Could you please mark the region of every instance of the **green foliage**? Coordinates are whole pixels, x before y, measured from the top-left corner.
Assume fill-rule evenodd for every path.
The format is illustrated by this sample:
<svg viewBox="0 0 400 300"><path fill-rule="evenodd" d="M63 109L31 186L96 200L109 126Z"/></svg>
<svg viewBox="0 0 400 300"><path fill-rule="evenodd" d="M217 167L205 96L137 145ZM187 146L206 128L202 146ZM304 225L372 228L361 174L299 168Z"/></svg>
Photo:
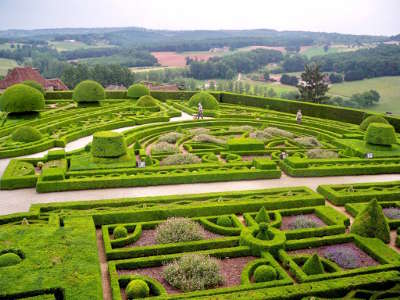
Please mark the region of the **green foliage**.
<svg viewBox="0 0 400 300"><path fill-rule="evenodd" d="M378 123L389 124L387 120L383 117L378 115L371 115L364 119L360 125L360 129L363 130L367 130L367 129L371 123Z"/></svg>
<svg viewBox="0 0 400 300"><path fill-rule="evenodd" d="M322 149L312 149L308 151L307 152L307 157L311 159L329 159L338 158L338 153L334 151Z"/></svg>
<svg viewBox="0 0 400 300"><path fill-rule="evenodd" d="M176 132L169 132L169 133L162 135L158 140L161 142L169 142L167 143L175 144L179 139L183 137L183 134Z"/></svg>
<svg viewBox="0 0 400 300"><path fill-rule="evenodd" d="M41 84L33 80L25 80L27 81L23 81L22 84L24 84L36 89L37 90L43 94L44 96L45 92L44 89Z"/></svg>
<svg viewBox="0 0 400 300"><path fill-rule="evenodd" d="M259 150L264 150L265 146L263 142L259 140L251 138L233 138L227 141L228 149L232 151L240 151Z"/></svg>
<svg viewBox="0 0 400 300"><path fill-rule="evenodd" d="M253 276L254 280L256 283L263 282L267 282L272 281L277 279L277 273L275 269L271 266L265 265L259 265L254 272Z"/></svg>
<svg viewBox="0 0 400 300"><path fill-rule="evenodd" d="M324 272L324 268L318 254L313 254L312 256L307 259L302 268L303 271L308 275L312 275L323 274Z"/></svg>
<svg viewBox="0 0 400 300"><path fill-rule="evenodd" d="M259 232L257 233L256 238L265 241L270 240L270 234L268 232L268 224L264 222L260 222L262 223L259 223Z"/></svg>
<svg viewBox="0 0 400 300"><path fill-rule="evenodd" d="M258 211L258 212L255 218L255 219L258 224L263 223L268 223L270 222L270 218L269 215L266 210L264 206Z"/></svg>
<svg viewBox="0 0 400 300"><path fill-rule="evenodd" d="M368 204L356 217L352 225L351 229L351 233L354 233L364 237L377 238L381 240L386 243L390 243L390 229L381 207L376 199L372 199Z"/></svg>
<svg viewBox="0 0 400 300"><path fill-rule="evenodd" d="M64 180L65 178L65 173L63 169L59 167L55 167L51 168L47 168L42 170L42 172L41 177L42 181L47 181Z"/></svg>
<svg viewBox="0 0 400 300"><path fill-rule="evenodd" d="M21 262L21 257L16 254L11 252L7 252L9 253L0 254L0 268L3 267L5 267L15 265Z"/></svg>
<svg viewBox="0 0 400 300"><path fill-rule="evenodd" d="M127 95L130 98L134 99L138 99L141 97L146 95L150 95L150 91L147 87L142 84L133 84L128 88Z"/></svg>
<svg viewBox="0 0 400 300"><path fill-rule="evenodd" d="M150 156L146 156L145 161L146 166L152 166L153 164L153 162Z"/></svg>
<svg viewBox="0 0 400 300"><path fill-rule="evenodd" d="M201 159L195 155L190 153L177 153L179 154L170 155L166 157L162 160L160 162L160 166L177 165L193 164L197 164L201 163Z"/></svg>
<svg viewBox="0 0 400 300"><path fill-rule="evenodd" d="M213 96L207 92L199 92L192 96L187 104L191 107L197 107L200 102L204 110L205 109L210 110L214 110L218 109L219 105L217 100L216 100L214 96Z"/></svg>
<svg viewBox="0 0 400 300"><path fill-rule="evenodd" d="M113 233L115 239L124 238L128 236L128 232L126 228L126 227L119 225L114 228Z"/></svg>
<svg viewBox="0 0 400 300"><path fill-rule="evenodd" d="M36 141L41 139L42 137L41 133L35 128L30 126L23 126L18 128L12 133L11 138L15 141L27 143Z"/></svg>
<svg viewBox="0 0 400 300"><path fill-rule="evenodd" d="M178 148L174 145L166 142L160 142L153 144L151 147L151 153L154 154L167 154L174 153L178 152Z"/></svg>
<svg viewBox="0 0 400 300"><path fill-rule="evenodd" d="M126 143L122 134L117 132L109 131L102 131L96 132L93 136L93 140L91 148L91 152L94 157L106 158L113 157L118 157L123 155L127 153Z"/></svg>
<svg viewBox="0 0 400 300"><path fill-rule="evenodd" d="M328 90L328 84L324 80L324 75L320 71L320 67L317 63L313 63L305 65L305 71L301 74L301 78L304 83L298 86L299 91L302 99L307 100L311 100L314 102L319 103Z"/></svg>
<svg viewBox="0 0 400 300"><path fill-rule="evenodd" d="M86 80L79 83L79 84L75 86L72 98L77 102L97 102L105 99L105 93L104 89L98 82L91 80Z"/></svg>
<svg viewBox="0 0 400 300"><path fill-rule="evenodd" d="M228 216L219 216L217 219L216 224L223 227L231 227L233 226L231 218Z"/></svg>
<svg viewBox="0 0 400 300"><path fill-rule="evenodd" d="M191 220L192 219L178 217L176 218L173 217L168 219L162 223L157 226L156 231L156 240L158 244L172 243L192 241L200 240L204 238L203 234L203 230L201 226L197 223Z"/></svg>
<svg viewBox="0 0 400 300"><path fill-rule="evenodd" d="M137 102L136 101L136 106L139 107L158 107L157 102L153 97L149 95L144 95L146 96L141 96Z"/></svg>
<svg viewBox="0 0 400 300"><path fill-rule="evenodd" d="M126 289L126 295L129 300L132 299L144 298L149 296L150 292L149 286L147 284L144 280L137 279L133 279L135 280L130 281L127 286Z"/></svg>
<svg viewBox="0 0 400 300"><path fill-rule="evenodd" d="M12 113L18 113L38 111L43 109L45 103L43 94L34 88L24 84L15 84L5 90L3 94L0 97L0 110L5 112Z"/></svg>
<svg viewBox="0 0 400 300"><path fill-rule="evenodd" d="M380 145L389 146L393 144L397 143L397 140L394 128L390 125L389 124L377 123L371 123L368 127L365 137L365 141L368 143L376 145Z"/></svg>

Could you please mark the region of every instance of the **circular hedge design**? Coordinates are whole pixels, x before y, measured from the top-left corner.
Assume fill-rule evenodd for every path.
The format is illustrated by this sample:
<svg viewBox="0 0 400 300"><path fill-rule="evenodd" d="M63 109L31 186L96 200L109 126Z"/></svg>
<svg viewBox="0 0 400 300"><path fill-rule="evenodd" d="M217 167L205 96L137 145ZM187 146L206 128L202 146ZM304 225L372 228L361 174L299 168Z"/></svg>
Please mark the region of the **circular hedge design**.
<svg viewBox="0 0 400 300"><path fill-rule="evenodd" d="M123 136L121 133L110 131L101 131L97 132L93 135L93 140L91 148L91 152L94 157L106 158L110 158L117 157L127 154L127 149L125 141Z"/></svg>
<svg viewBox="0 0 400 300"><path fill-rule="evenodd" d="M277 274L276 270L272 267L267 265L262 265L258 267L257 267L254 273L253 278L254 276L254 281L258 283L259 282L266 282L274 280L278 279L277 278Z"/></svg>
<svg viewBox="0 0 400 300"><path fill-rule="evenodd" d="M367 130L368 126L372 123L378 123L389 124L387 120L384 117L376 115L372 115L364 119L360 125L360 129L365 130Z"/></svg>
<svg viewBox="0 0 400 300"><path fill-rule="evenodd" d="M45 103L43 94L34 88L24 84L16 84L6 89L4 93L0 98L0 110L6 112L12 113L16 113L31 112L40 110L44 108Z"/></svg>
<svg viewBox="0 0 400 300"><path fill-rule="evenodd" d="M113 233L115 239L123 238L127 237L128 233L127 229L123 226L118 226L114 228Z"/></svg>
<svg viewBox="0 0 400 300"><path fill-rule="evenodd" d="M390 125L389 124L377 123L371 123L368 127L365 137L365 141L368 143L378 145L388 146L397 143L397 140L394 128Z"/></svg>
<svg viewBox="0 0 400 300"><path fill-rule="evenodd" d="M142 84L134 84L130 86L127 91L127 95L128 97L133 99L137 99L141 97L146 95L150 95L150 91L147 87Z"/></svg>
<svg viewBox="0 0 400 300"><path fill-rule="evenodd" d="M22 84L27 85L33 88L34 88L40 92L44 95L45 93L44 89L41 84L33 80L25 80L27 81L23 81Z"/></svg>
<svg viewBox="0 0 400 300"><path fill-rule="evenodd" d="M41 133L35 128L34 128L30 126L23 126L19 128L18 128L13 132L11 136L12 140L19 142L25 142L23 143L33 142L41 139L42 137Z"/></svg>
<svg viewBox="0 0 400 300"><path fill-rule="evenodd" d="M14 253L10 252L0 255L0 267L5 267L15 265L21 262L22 261L21 257Z"/></svg>
<svg viewBox="0 0 400 300"><path fill-rule="evenodd" d="M133 299L144 298L149 296L150 292L149 286L147 284L144 280L137 279L133 279L135 280L130 281L127 286L126 289L126 295L128 299Z"/></svg>
<svg viewBox="0 0 400 300"><path fill-rule="evenodd" d="M218 101L215 98L215 97L210 94L206 92L199 92L192 96L188 102L189 106L193 107L197 107L200 102L203 108L204 109L213 110L218 109L219 105Z"/></svg>
<svg viewBox="0 0 400 300"><path fill-rule="evenodd" d="M79 102L97 102L105 99L105 93L104 89L101 84L95 81L90 80L86 80L79 83L75 88L73 92L73 96L72 97L74 101Z"/></svg>
<svg viewBox="0 0 400 300"><path fill-rule="evenodd" d="M157 105L157 101L152 97L148 95L144 95L146 96L141 96L138 101L137 100L136 106L141 107L156 107Z"/></svg>

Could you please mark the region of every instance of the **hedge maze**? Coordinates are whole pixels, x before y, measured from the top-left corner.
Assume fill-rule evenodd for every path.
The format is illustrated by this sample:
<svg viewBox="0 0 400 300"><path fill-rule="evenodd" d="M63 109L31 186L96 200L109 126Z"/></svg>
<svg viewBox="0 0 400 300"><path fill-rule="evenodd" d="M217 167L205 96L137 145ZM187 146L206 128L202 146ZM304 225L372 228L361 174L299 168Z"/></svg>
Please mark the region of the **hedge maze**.
<svg viewBox="0 0 400 300"><path fill-rule="evenodd" d="M397 247L400 243L400 181L333 185L320 185L316 191L306 187L286 187L248 191L33 204L29 211L0 216L0 299L169 299L400 299L400 254ZM73 92L34 93L35 106L27 106L23 96L30 88L20 87L1 96L0 103L3 112L0 130L0 157L15 157L50 150L41 157L11 158L0 180L1 189L35 188L40 193L76 190L258 179L278 179L283 173L296 177L400 173L399 120L393 117L371 116L356 110L224 93L150 92L142 86L133 86L123 92L105 92L96 82L82 82ZM63 148L68 142L93 134L93 141L82 148L67 152ZM203 108L204 120L169 120L182 114L196 115L200 102ZM294 114L300 107L304 114L301 124L297 123ZM111 130L123 127L130 127L120 133Z"/></svg>

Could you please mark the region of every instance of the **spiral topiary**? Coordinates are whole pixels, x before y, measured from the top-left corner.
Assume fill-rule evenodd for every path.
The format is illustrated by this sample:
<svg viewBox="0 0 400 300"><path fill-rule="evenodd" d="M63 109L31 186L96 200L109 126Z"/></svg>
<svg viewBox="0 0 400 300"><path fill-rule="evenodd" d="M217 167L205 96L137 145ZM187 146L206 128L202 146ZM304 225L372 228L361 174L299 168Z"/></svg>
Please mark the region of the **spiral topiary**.
<svg viewBox="0 0 400 300"><path fill-rule="evenodd" d="M30 126L23 126L21 127L16 129L11 135L12 140L19 142L25 142L23 143L33 142L41 139L42 137L41 133L35 128L34 128Z"/></svg>
<svg viewBox="0 0 400 300"><path fill-rule="evenodd" d="M127 286L125 292L126 290L126 295L128 299L135 299L148 297L150 293L150 289L148 285L144 280L139 279L135 279L131 281L130 281Z"/></svg>
<svg viewBox="0 0 400 300"><path fill-rule="evenodd" d="M231 227L233 226L232 221L232 219L228 216L219 216L217 219L216 224L220 226L227 227Z"/></svg>
<svg viewBox="0 0 400 300"><path fill-rule="evenodd" d="M128 97L133 99L137 99L141 97L146 95L150 95L150 91L147 87L142 84L134 84L130 86L127 91L127 95Z"/></svg>
<svg viewBox="0 0 400 300"><path fill-rule="evenodd" d="M136 101L136 106L141 107L153 107L157 106L157 102L153 97L149 95L144 95L146 96L141 96L137 102Z"/></svg>
<svg viewBox="0 0 400 300"><path fill-rule="evenodd" d="M367 130L368 126L372 123L376 123L389 124L387 120L384 117L376 115L372 115L364 119L360 125L360 129L365 130Z"/></svg>
<svg viewBox="0 0 400 300"><path fill-rule="evenodd" d="M397 143L397 140L395 132L394 127L388 124L378 123L371 123L368 127L365 137L365 141L370 144L386 146L389 146L393 144Z"/></svg>
<svg viewBox="0 0 400 300"><path fill-rule="evenodd" d="M255 282L259 283L260 282L266 282L274 280L278 279L277 278L277 274L276 270L272 267L267 265L260 265L262 266L258 266L254 272L253 277Z"/></svg>
<svg viewBox="0 0 400 300"><path fill-rule="evenodd" d="M0 267L5 267L15 265L21 262L21 258L17 254L10 252L0 255Z"/></svg>
<svg viewBox="0 0 400 300"><path fill-rule="evenodd" d="M33 88L34 88L40 92L44 95L45 93L44 89L41 84L33 80L25 80L27 81L23 81L22 84L27 85Z"/></svg>
<svg viewBox="0 0 400 300"><path fill-rule="evenodd" d="M114 228L113 233L115 239L124 238L128 236L128 232L126 228L123 226L119 225Z"/></svg>
<svg viewBox="0 0 400 300"><path fill-rule="evenodd" d="M12 113L18 113L31 112L38 111L44 108L44 103L45 103L43 94L36 89L24 84L16 84L6 89L2 96L0 98L0 110L5 112Z"/></svg>
<svg viewBox="0 0 400 300"><path fill-rule="evenodd" d="M214 110L218 109L219 105L217 100L210 94L206 92L199 92L192 96L187 104L191 107L197 107L200 102L203 108L203 109Z"/></svg>
<svg viewBox="0 0 400 300"><path fill-rule="evenodd" d="M127 149L126 144L123 136L121 133L110 131L98 131L93 136L93 141L91 147L91 152L94 157L107 158L117 157L127 154Z"/></svg>
<svg viewBox="0 0 400 300"><path fill-rule="evenodd" d="M91 80L86 80L81 82L76 86L75 86L72 97L74 101L78 102L97 102L105 99L105 93L104 89L101 84L95 81Z"/></svg>

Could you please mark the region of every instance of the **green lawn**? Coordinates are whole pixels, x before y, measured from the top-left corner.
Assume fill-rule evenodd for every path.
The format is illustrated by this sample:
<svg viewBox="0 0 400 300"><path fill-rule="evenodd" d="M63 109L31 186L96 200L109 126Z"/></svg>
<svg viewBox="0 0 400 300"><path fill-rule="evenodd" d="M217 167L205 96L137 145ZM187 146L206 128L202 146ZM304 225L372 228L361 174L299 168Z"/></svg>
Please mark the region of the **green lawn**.
<svg viewBox="0 0 400 300"><path fill-rule="evenodd" d="M7 73L9 68L10 69L11 69L19 65L17 63L15 60L10 59L0 58L0 75L5 76Z"/></svg>
<svg viewBox="0 0 400 300"><path fill-rule="evenodd" d="M373 89L378 91L381 96L380 104L370 109L379 112L384 112L389 111L393 113L400 114L400 76L393 76L391 77L382 77L358 81L339 83L341 84L335 84L330 87L329 92L330 95L337 95L343 97L350 97L352 94L364 92Z"/></svg>
<svg viewBox="0 0 400 300"><path fill-rule="evenodd" d="M102 43L98 43L95 45L89 45L79 41L53 41L48 43L53 46L54 46L55 49L60 52L65 51L71 51L81 49L95 48L104 47L112 47L114 46L108 44Z"/></svg>

